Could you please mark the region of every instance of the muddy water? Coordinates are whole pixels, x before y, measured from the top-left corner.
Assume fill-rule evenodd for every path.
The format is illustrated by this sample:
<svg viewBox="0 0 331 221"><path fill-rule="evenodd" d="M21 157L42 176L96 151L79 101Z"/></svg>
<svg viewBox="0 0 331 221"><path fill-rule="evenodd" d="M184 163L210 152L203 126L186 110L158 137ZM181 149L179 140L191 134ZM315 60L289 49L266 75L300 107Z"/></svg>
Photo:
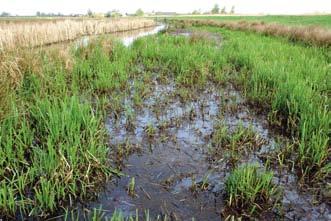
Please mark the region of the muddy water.
<svg viewBox="0 0 331 221"><path fill-rule="evenodd" d="M207 151L207 138L211 134L219 112L219 96L216 89L212 87L200 92L196 98L188 102L181 102L176 93L176 88L173 84L160 85L155 81L154 90L150 97L144 101L143 108L139 110L133 108L136 115L133 121L135 129L127 130L127 116L123 116L118 120L110 118L107 123L109 131L112 137L111 144L115 148L127 143L138 148L137 152L125 159L123 172L125 175L114 184L109 186L109 192L105 193L100 199L103 209L119 208L125 215L134 214L137 208L141 211L148 209L151 215L165 215L182 220L187 220L193 217L199 220L211 220L219 218L222 205L222 198L219 193L222 188L222 174L218 174L206 162L205 152ZM131 177L135 177L135 197L127 195L127 187ZM209 184L208 190L204 191L192 188L194 183L200 184L204 178L208 180ZM154 128L155 132L152 136L148 134L147 127ZM125 105L131 105L129 100Z"/></svg>
<svg viewBox="0 0 331 221"><path fill-rule="evenodd" d="M151 87L152 91L139 108L134 105L132 95L128 95L123 101L127 111L123 112L118 119L111 115L107 121L107 126L110 136L110 144L120 159L124 154L118 154L124 148L129 154L119 162L122 168L123 176L108 184L106 190L101 195L98 201L90 204L90 207L99 208L101 206L106 215L111 215L115 209L121 210L125 216L135 215L138 209L142 216L147 209L152 218L167 216L174 220L220 220L222 210L224 206L224 183L226 178L231 170L226 163L221 161L212 163L208 161L211 138L215 126L221 121L233 131L240 123L246 127L251 126L265 141L262 147L254 153L250 153L242 157L239 163L257 163L263 166L263 162L259 156L273 151L276 143L274 135L269 132L266 119L251 112L245 105L245 101L236 90L229 86L221 89L213 84L207 84L202 90L190 89L191 97L185 100L180 95L180 88L173 83L161 84L155 78ZM296 186L296 177L288 173L279 173L275 172L275 181L284 190L283 207L281 211L274 211L272 218L283 217L287 220L330 220L330 206L323 204L317 206L312 204L313 197L300 193ZM133 195L128 193L128 186L133 176L135 180L135 191ZM134 83L130 94L134 94Z"/></svg>
<svg viewBox="0 0 331 221"><path fill-rule="evenodd" d="M290 171L284 168L280 168L272 167L274 175L274 183L278 185L282 192L281 206L279 210L274 210L274 219L289 220L331 220L331 206L327 202L319 203L312 193L308 191L306 193L299 189L298 184L298 180L294 170ZM258 164L262 167L265 167L263 159L267 156L274 153L278 145L284 145L284 140L287 139L276 135L270 130L266 116L256 115L246 104L245 98L241 97L239 92L232 88L232 89L227 88L227 89L223 91L223 97L226 101L223 106L225 112L223 113L226 124L230 130L236 128L240 123L246 127L252 126L257 134L266 141L260 149L244 157L240 160L242 164L248 162Z"/></svg>

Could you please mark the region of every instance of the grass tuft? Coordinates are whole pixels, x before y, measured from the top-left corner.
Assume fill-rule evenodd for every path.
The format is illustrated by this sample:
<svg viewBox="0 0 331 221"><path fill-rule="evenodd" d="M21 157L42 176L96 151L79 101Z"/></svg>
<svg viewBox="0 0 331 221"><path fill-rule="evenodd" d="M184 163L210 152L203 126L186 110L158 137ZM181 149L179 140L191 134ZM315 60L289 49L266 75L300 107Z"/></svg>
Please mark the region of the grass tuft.
<svg viewBox="0 0 331 221"><path fill-rule="evenodd" d="M254 165L245 165L235 169L231 174L230 174L225 183L226 187L226 196L227 204L232 214L233 212L237 215L247 217L259 215L260 212L269 210L275 206L277 202L277 196L279 192L276 186L272 183L273 175L271 172L265 171L259 171L258 166Z"/></svg>

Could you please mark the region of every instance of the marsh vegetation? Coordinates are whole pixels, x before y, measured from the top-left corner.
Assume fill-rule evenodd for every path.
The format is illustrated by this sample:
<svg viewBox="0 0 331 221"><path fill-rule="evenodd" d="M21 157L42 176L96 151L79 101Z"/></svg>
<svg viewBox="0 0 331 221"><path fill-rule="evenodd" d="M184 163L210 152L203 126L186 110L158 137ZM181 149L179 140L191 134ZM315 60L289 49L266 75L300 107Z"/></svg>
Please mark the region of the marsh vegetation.
<svg viewBox="0 0 331 221"><path fill-rule="evenodd" d="M23 48L19 50L1 51L0 108L0 209L3 219L50 218L72 220L84 219L91 220L182 220L255 219L308 219L329 220L331 211L330 200L331 167L330 162L330 81L331 77L330 60L330 48L297 43L285 38L235 30L230 27L183 21L173 21L168 29L159 34L138 39L127 48L119 40L105 36L91 39L86 45L62 48Z"/></svg>

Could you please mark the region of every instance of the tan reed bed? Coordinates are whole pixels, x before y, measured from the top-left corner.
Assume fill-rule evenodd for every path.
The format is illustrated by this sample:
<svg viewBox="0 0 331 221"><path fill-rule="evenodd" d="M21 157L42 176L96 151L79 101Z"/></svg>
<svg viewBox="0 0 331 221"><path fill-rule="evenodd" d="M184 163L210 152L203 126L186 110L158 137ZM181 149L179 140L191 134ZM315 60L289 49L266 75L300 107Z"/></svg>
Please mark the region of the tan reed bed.
<svg viewBox="0 0 331 221"><path fill-rule="evenodd" d="M314 45L330 47L331 45L331 30L317 26L290 26L274 23L257 22L241 21L226 21L226 22L211 20L192 20L184 19L179 22L188 25L193 25L198 26L205 25L217 27L226 28L233 30L250 31L262 34L274 36L278 36L287 38L292 41L298 41Z"/></svg>
<svg viewBox="0 0 331 221"><path fill-rule="evenodd" d="M67 19L33 20L29 20L25 22L0 22L0 50L17 48L19 46L27 47L31 46L32 47L72 40L85 35L94 35L126 31L143 28L154 26L155 22L150 19L123 19Z"/></svg>

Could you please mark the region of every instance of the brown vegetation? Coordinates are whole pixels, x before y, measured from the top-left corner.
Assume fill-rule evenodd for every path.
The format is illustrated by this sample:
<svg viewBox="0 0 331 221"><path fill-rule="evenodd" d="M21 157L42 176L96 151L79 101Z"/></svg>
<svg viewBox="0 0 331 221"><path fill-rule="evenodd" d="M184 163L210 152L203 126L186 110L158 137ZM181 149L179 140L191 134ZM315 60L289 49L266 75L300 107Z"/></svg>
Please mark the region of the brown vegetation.
<svg viewBox="0 0 331 221"><path fill-rule="evenodd" d="M95 35L109 33L119 32L154 26L155 24L154 20L144 19L64 19L51 19L49 20L28 20L25 22L0 22L0 50L16 48L17 46L32 47L56 43L59 42L73 40L81 36L88 35Z"/></svg>
<svg viewBox="0 0 331 221"><path fill-rule="evenodd" d="M178 21L184 25L189 25L200 26L205 25L226 28L233 30L250 31L267 35L285 37L292 41L298 41L316 45L321 46L331 47L331 30L316 26L288 26L280 24L272 23L259 22L237 21L230 21L224 22L212 20L185 20L180 20Z"/></svg>

